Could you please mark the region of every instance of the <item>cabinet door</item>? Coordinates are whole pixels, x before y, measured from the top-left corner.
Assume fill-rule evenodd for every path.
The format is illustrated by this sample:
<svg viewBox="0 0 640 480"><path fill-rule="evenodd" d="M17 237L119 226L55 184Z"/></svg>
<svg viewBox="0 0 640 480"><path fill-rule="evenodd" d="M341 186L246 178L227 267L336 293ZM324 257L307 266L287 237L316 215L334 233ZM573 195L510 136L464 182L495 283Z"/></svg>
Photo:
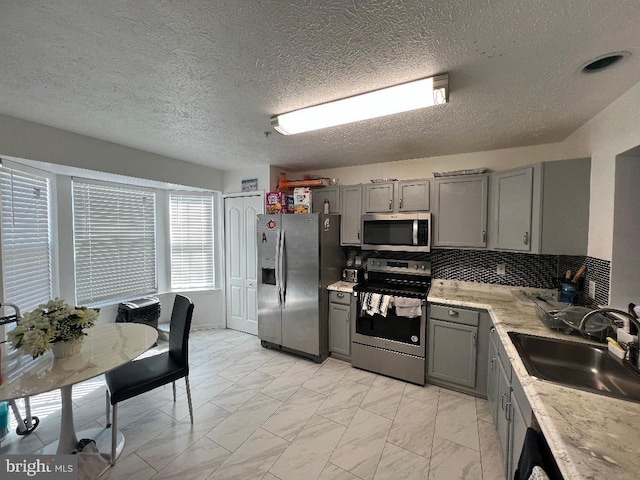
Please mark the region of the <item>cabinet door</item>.
<svg viewBox="0 0 640 480"><path fill-rule="evenodd" d="M531 243L532 209L533 187L533 167L526 168L493 174L492 181L493 213L495 221L492 231L493 236L492 241L496 249L522 251L531 251Z"/></svg>
<svg viewBox="0 0 640 480"><path fill-rule="evenodd" d="M498 374L497 375L498 379L497 416L495 426L497 431L503 463L506 473L508 470L508 463L510 432L510 425L508 409L510 400L510 365L507 367L509 371L508 373L502 363L498 358L497 363Z"/></svg>
<svg viewBox="0 0 640 480"><path fill-rule="evenodd" d="M430 184L429 180L416 180L414 181L402 181L398 182L398 201L397 210L401 212L422 211L428 211L430 207Z"/></svg>
<svg viewBox="0 0 640 480"><path fill-rule="evenodd" d="M494 425L497 425L497 417L499 408L498 405L498 369L497 365L499 361L498 354L498 350L496 345L497 335L495 328L492 327L490 332L489 351L488 380L487 378L487 396L491 412Z"/></svg>
<svg viewBox="0 0 640 480"><path fill-rule="evenodd" d="M330 208L329 213L334 214L340 214L340 188L336 186L331 187L326 187L314 189L312 195L312 213L324 213L324 203L325 199L329 201Z"/></svg>
<svg viewBox="0 0 640 480"><path fill-rule="evenodd" d="M341 214L341 245L361 245L361 237L360 233L361 227L362 187L360 185L342 187L341 194L342 203Z"/></svg>
<svg viewBox="0 0 640 480"><path fill-rule="evenodd" d="M515 471L521 454L528 425L525 415L517 399L518 397L512 392L510 403L510 417L511 421L510 442L510 449L508 469L508 478L514 478Z"/></svg>
<svg viewBox="0 0 640 480"><path fill-rule="evenodd" d="M474 387L476 379L477 345L477 327L473 326L443 321L430 318L429 327L428 376L467 387Z"/></svg>
<svg viewBox="0 0 640 480"><path fill-rule="evenodd" d="M473 175L469 176L438 178L434 179L434 237L433 246L448 247L486 247L487 243L486 235L487 221L488 175Z"/></svg>
<svg viewBox="0 0 640 480"><path fill-rule="evenodd" d="M337 353L347 357L350 356L350 305L340 304L331 302L329 310L329 351L333 353Z"/></svg>
<svg viewBox="0 0 640 480"><path fill-rule="evenodd" d="M393 201L394 185L393 181L388 183L377 183L369 184L364 186L364 213L387 213L393 211Z"/></svg>

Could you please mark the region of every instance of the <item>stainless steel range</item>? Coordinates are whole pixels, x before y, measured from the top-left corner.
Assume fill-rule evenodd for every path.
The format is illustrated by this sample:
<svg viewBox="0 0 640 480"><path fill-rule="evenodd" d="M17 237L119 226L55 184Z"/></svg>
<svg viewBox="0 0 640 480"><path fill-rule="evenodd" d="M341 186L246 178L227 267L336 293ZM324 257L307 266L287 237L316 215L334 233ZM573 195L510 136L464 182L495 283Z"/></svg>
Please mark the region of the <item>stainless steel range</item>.
<svg viewBox="0 0 640 480"><path fill-rule="evenodd" d="M393 377L421 385L425 385L427 297L431 281L431 266L429 262L375 258L368 258L367 263L367 280L355 287L354 292L358 300L357 317L351 325L352 353L352 366Z"/></svg>

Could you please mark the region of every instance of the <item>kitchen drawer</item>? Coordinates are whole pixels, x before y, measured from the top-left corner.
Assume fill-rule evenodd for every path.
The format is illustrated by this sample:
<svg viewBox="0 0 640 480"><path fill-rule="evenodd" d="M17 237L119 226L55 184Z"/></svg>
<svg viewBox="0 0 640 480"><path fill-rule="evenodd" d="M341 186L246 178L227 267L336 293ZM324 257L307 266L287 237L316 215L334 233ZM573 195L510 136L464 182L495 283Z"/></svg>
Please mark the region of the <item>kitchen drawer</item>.
<svg viewBox="0 0 640 480"><path fill-rule="evenodd" d="M463 308L432 304L430 307L430 317L434 319L438 319L456 323L469 325L472 326L478 326L479 320L479 312L474 310L468 310Z"/></svg>
<svg viewBox="0 0 640 480"><path fill-rule="evenodd" d="M351 299L351 293L347 292L333 291L329 291L329 301L333 303L343 304L346 305L350 305Z"/></svg>

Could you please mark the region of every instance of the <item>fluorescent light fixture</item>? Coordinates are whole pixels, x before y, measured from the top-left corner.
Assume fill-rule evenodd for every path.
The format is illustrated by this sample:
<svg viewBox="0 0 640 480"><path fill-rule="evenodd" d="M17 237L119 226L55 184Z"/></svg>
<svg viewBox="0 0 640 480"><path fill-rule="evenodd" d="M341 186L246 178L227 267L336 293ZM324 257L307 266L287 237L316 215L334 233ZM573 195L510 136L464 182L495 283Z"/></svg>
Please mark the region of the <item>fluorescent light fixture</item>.
<svg viewBox="0 0 640 480"><path fill-rule="evenodd" d="M448 99L448 74L426 78L322 104L271 117L271 124L278 132L284 135L290 135L354 122L437 105L447 103Z"/></svg>

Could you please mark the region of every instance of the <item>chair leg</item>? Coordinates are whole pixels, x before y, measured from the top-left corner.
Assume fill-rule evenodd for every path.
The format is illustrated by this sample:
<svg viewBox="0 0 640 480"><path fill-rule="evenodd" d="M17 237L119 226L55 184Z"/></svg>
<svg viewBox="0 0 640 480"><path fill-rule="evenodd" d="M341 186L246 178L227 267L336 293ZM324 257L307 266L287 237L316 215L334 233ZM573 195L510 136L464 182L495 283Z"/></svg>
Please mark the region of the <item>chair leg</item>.
<svg viewBox="0 0 640 480"><path fill-rule="evenodd" d="M112 428L111 449L111 466L115 465L116 461L116 456L117 438L118 434L117 427L117 404L113 404L113 414L111 428Z"/></svg>
<svg viewBox="0 0 640 480"><path fill-rule="evenodd" d="M172 382L173 396L173 400L175 404L176 401L176 388L175 381Z"/></svg>
<svg viewBox="0 0 640 480"><path fill-rule="evenodd" d="M185 381L187 393L188 401L189 412L190 416L191 424L193 424L193 413L191 396L190 387L188 376L185 376Z"/></svg>
<svg viewBox="0 0 640 480"><path fill-rule="evenodd" d="M106 388L105 391L106 414L106 428L108 428L111 426L110 411L110 396L108 388Z"/></svg>

